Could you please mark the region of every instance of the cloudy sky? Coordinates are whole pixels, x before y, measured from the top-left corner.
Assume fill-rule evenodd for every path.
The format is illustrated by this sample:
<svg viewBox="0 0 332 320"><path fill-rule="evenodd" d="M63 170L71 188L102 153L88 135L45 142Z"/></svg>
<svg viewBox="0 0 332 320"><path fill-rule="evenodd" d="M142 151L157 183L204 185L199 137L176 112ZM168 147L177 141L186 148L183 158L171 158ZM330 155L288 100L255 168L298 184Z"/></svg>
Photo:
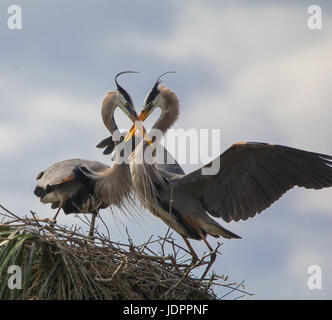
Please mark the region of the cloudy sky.
<svg viewBox="0 0 332 320"><path fill-rule="evenodd" d="M36 174L56 161L73 158L83 158L111 163L110 158L102 155L95 145L109 134L101 122L100 107L105 93L114 88L114 74L124 70L138 70L141 74L122 77L121 82L131 95L138 109L159 74L173 69L177 72L164 78L164 83L176 92L181 102L181 115L174 128L221 129L221 149L224 150L236 141L252 141L271 142L332 155L331 123L332 79L332 5L326 1L181 1L63 1L14 1L22 7L23 30L8 30L8 7L14 3L10 0L2 0L0 6L0 111L0 158L1 164L0 203L17 214L24 215L33 209L43 218L53 214L49 205L42 205L33 194ZM330 246L332 242L332 190L313 191L296 188L260 215L248 221L227 224L227 228L242 236L242 240L225 240L219 257L213 268L217 273L228 275L231 281L245 281L246 289L260 299L332 299L332 259ZM163 235L167 229L164 224L148 213L143 220L132 222L123 217L116 221L106 209L102 214L112 230L112 238L117 241L126 241L125 226L137 244L144 241L152 235ZM313 4L321 5L322 12L322 30L311 30L307 27L308 7ZM322 290L308 290L309 265L320 265L322 272ZM76 217L61 215L57 220L63 224L81 223ZM120 127L127 128L130 122L118 110L115 116ZM194 249L201 255L206 249L202 242L192 241ZM194 167L184 165L187 173Z"/></svg>

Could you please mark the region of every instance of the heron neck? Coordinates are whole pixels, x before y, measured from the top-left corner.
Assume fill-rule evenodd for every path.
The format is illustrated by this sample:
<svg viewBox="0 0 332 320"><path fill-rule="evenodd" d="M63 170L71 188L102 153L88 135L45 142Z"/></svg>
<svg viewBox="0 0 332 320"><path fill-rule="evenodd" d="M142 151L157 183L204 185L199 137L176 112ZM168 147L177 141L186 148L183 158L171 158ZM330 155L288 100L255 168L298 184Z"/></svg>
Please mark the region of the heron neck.
<svg viewBox="0 0 332 320"><path fill-rule="evenodd" d="M165 112L163 109L160 116L157 120L152 128L152 129L157 130L161 132L161 136L165 134L170 127L172 126L175 121L177 117L174 113L167 111L169 112ZM161 139L160 135L157 135L157 141Z"/></svg>
<svg viewBox="0 0 332 320"><path fill-rule="evenodd" d="M114 114L115 108L114 108L111 113L103 115L102 117L105 125L111 134L112 135L112 139L114 142L115 158L115 162L116 164L120 164L120 150L119 146L121 142L120 139L121 136L116 123L114 119Z"/></svg>

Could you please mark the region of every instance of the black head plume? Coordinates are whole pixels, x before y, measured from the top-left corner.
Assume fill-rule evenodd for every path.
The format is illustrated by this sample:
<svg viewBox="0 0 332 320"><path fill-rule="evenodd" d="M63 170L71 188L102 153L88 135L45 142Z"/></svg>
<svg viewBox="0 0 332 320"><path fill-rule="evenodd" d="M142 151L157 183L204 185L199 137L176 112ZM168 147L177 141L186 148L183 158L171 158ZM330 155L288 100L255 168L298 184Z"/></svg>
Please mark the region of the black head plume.
<svg viewBox="0 0 332 320"><path fill-rule="evenodd" d="M164 75L171 73L175 73L175 71L169 71L160 75L157 80L154 86L150 92L146 100L146 106L155 99L158 94L159 94L160 90L159 91L158 87L161 82L160 78L161 79Z"/></svg>
<svg viewBox="0 0 332 320"><path fill-rule="evenodd" d="M117 89L124 97L128 103L130 103L131 106L133 106L133 102L130 96L124 88L120 86L117 80L118 77L123 74L130 73L139 73L135 71L124 71L119 73L115 76L115 81Z"/></svg>

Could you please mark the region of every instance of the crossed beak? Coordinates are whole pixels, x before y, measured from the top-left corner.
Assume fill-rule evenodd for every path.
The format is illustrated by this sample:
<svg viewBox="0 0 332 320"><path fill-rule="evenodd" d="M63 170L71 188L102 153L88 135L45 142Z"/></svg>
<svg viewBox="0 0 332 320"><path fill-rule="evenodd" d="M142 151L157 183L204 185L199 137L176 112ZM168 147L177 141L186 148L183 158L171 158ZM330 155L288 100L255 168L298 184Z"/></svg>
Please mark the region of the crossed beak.
<svg viewBox="0 0 332 320"><path fill-rule="evenodd" d="M124 139L125 142L129 141L131 137L135 134L137 127L141 132L143 136L147 141L150 145L153 145L152 141L150 139L147 134L146 130L143 125L141 126L136 126L136 122L140 122L145 120L148 116L149 114L148 110L144 109L138 116L137 113L135 111L131 111L129 116L132 121L134 124L129 131Z"/></svg>
<svg viewBox="0 0 332 320"><path fill-rule="evenodd" d="M129 141L131 137L135 134L137 127L135 123L138 121L140 122L145 120L148 117L149 113L147 109L142 110L138 116L136 112L134 114L132 111L130 119L133 121L134 125L131 127L126 136L124 139L125 142ZM145 126L141 126L142 133L144 138L146 138L147 142L151 145L152 145L152 142L148 136L144 127Z"/></svg>

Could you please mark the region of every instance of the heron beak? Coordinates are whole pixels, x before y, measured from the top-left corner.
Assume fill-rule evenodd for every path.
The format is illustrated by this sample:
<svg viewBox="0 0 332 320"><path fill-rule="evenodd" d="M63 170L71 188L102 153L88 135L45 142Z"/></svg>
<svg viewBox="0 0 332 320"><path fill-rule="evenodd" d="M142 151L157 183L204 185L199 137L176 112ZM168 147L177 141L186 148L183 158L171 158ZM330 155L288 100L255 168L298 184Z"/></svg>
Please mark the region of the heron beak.
<svg viewBox="0 0 332 320"><path fill-rule="evenodd" d="M147 118L148 114L146 116L144 112L144 111L140 113L139 117L135 111L131 111L129 116L130 118L134 124L129 131L124 139L125 142L129 141L131 137L135 134L136 130L137 127L135 123L138 121L139 122L143 121ZM142 125L142 128L139 128L143 136L147 141L149 144L153 146L153 144L149 137L148 136L145 128Z"/></svg>
<svg viewBox="0 0 332 320"><path fill-rule="evenodd" d="M125 142L126 142L135 134L136 130L136 126L134 124L130 129L125 138ZM148 116L149 116L150 112L146 109L145 109L141 111L139 115L140 121L143 121L143 123Z"/></svg>

